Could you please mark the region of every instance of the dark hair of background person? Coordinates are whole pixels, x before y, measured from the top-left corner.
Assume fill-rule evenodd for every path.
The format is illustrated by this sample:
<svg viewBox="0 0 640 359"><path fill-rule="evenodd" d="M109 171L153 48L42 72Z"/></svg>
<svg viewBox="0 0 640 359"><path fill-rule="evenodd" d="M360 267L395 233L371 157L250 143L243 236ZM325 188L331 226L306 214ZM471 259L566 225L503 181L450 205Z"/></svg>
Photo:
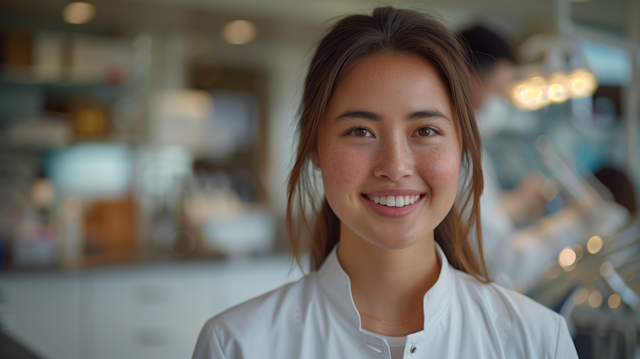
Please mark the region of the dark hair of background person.
<svg viewBox="0 0 640 359"><path fill-rule="evenodd" d="M636 213L637 210L635 193L633 185L624 172L611 167L604 167L595 172L595 177L610 190L616 202L624 207L632 214Z"/></svg>
<svg viewBox="0 0 640 359"><path fill-rule="evenodd" d="M510 46L503 38L492 31L482 26L478 25L461 32L458 36L462 42L467 44L470 51L469 57L477 74L482 78L490 72L495 64L499 60L507 60L514 64L517 62Z"/></svg>
<svg viewBox="0 0 640 359"><path fill-rule="evenodd" d="M340 238L340 221L330 207L325 197L316 195L321 192L310 166L310 154L315 151L319 124L329 101L344 69L355 60L364 58L378 52L419 55L433 65L447 89L462 142L462 161L470 175L451 210L435 230L434 237L445 253L451 265L472 275L483 282L488 282L482 250L480 211L480 198L483 188L483 179L481 161L482 148L480 135L474 113L471 74L472 69L463 46L441 21L431 15L415 11L384 7L375 9L371 15L351 15L339 21L320 42L310 65L304 88L297 130L297 152L294 164L288 179L286 224L288 237L294 254L299 263L300 242L303 233L311 234L310 249L313 268L318 269ZM471 230L475 230L475 243L470 238Z"/></svg>

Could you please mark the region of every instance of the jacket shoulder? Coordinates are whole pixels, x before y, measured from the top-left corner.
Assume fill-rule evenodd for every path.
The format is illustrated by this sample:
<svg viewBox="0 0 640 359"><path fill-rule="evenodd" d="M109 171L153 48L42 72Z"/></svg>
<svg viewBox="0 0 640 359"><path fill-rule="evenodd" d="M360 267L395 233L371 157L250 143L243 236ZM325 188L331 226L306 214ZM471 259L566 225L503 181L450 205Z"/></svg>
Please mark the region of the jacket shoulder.
<svg viewBox="0 0 640 359"><path fill-rule="evenodd" d="M490 322L489 324L500 338L505 354L515 355L517 357L529 357L534 352L547 354L543 357L555 358L557 352L576 351L568 331L565 319L558 314L524 295L494 283L483 283L465 273L456 270L459 283L457 287L458 292L474 305L478 307L478 313L482 313Z"/></svg>
<svg viewBox="0 0 640 359"><path fill-rule="evenodd" d="M249 300L224 311L210 319L205 323L197 343L194 358L225 358L242 357L241 353L236 353L235 350L241 350L264 347L280 334L279 332L284 328L290 332L296 329L291 327L300 322L301 313L306 303L310 302L318 290L317 277L315 271L296 282L284 285L272 291ZM196 356L199 351L212 351L215 349L225 356Z"/></svg>

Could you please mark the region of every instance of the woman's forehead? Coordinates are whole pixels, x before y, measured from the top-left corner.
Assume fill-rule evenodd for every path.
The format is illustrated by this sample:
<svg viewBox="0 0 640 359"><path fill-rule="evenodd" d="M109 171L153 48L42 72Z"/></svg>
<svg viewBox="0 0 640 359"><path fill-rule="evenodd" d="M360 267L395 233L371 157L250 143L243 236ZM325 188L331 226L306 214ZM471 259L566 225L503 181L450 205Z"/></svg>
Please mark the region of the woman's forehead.
<svg viewBox="0 0 640 359"><path fill-rule="evenodd" d="M434 107L453 116L448 91L435 67L427 60L414 54L383 53L374 54L350 63L341 76L329 104L329 111L333 107L364 106L376 108L383 110L392 108L397 110L408 106L407 110L416 110L422 107Z"/></svg>

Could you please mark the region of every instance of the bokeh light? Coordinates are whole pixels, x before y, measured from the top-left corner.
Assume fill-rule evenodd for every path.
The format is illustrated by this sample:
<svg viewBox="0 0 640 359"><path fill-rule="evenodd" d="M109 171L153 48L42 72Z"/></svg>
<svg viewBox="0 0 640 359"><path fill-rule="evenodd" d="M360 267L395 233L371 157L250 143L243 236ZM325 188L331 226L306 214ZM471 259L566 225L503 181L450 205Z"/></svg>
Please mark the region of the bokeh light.
<svg viewBox="0 0 640 359"><path fill-rule="evenodd" d="M562 103L566 101L569 97L569 92L567 84L567 80L565 75L561 73L556 73L551 76L549 81L549 85L547 90L549 99L552 103Z"/></svg>
<svg viewBox="0 0 640 359"><path fill-rule="evenodd" d="M549 178L543 183L542 188L542 193L546 200L549 201L553 200L558 194L559 192L559 188L557 184L552 178Z"/></svg>
<svg viewBox="0 0 640 359"><path fill-rule="evenodd" d="M598 87L598 83L594 75L588 69L578 69L573 71L568 75L562 72L555 72L546 79L540 76L536 76L531 78L514 84L511 89L511 100L516 107L526 111L533 111L544 107L552 103L556 104L560 104L565 102L571 98L580 98L592 95Z"/></svg>
<svg viewBox="0 0 640 359"><path fill-rule="evenodd" d="M618 307L621 303L621 299L619 295L614 293L608 299L608 306L612 309L614 309Z"/></svg>
<svg viewBox="0 0 640 359"><path fill-rule="evenodd" d="M91 21L95 15L95 9L93 5L89 3L83 2L73 2L66 5L63 11L63 18L67 23L76 24L83 24L87 23Z"/></svg>
<svg viewBox="0 0 640 359"><path fill-rule="evenodd" d="M603 298L599 291L595 290L589 295L588 299L588 303L591 308L598 308L602 303Z"/></svg>
<svg viewBox="0 0 640 359"><path fill-rule="evenodd" d="M587 290L584 288L580 288L574 293L573 298L573 302L575 305L579 305L583 303L587 300L589 294Z"/></svg>
<svg viewBox="0 0 640 359"><path fill-rule="evenodd" d="M570 248L564 248L560 253L558 260L560 265L564 267L566 267L570 266L574 264L576 260L576 253Z"/></svg>
<svg viewBox="0 0 640 359"><path fill-rule="evenodd" d="M589 96L593 94L597 88L598 84L596 79L594 75L590 72L584 69L579 69L572 72L569 76L569 89L571 96L575 98L579 98Z"/></svg>
<svg viewBox="0 0 640 359"><path fill-rule="evenodd" d="M606 261L602 263L600 267L600 273L602 277L607 277L612 274L613 270L613 266L611 262L610 261Z"/></svg>
<svg viewBox="0 0 640 359"><path fill-rule="evenodd" d="M233 44L237 45L246 44L250 42L254 39L257 34L257 27L251 22L244 20L236 20L228 23L223 27L222 34L223 39L227 42Z"/></svg>
<svg viewBox="0 0 640 359"><path fill-rule="evenodd" d="M34 204L39 208L43 208L48 206L53 203L56 193L55 188L49 179L42 178L35 181L32 187L31 192L31 199Z"/></svg>
<svg viewBox="0 0 640 359"><path fill-rule="evenodd" d="M587 251L592 254L594 254L600 251L603 245L603 243L602 239L598 236L593 236L588 240L587 245Z"/></svg>
<svg viewBox="0 0 640 359"><path fill-rule="evenodd" d="M524 110L536 110L546 106L549 102L547 86L545 80L541 77L535 77L529 80L519 83L514 86L511 96L514 104L518 107Z"/></svg>

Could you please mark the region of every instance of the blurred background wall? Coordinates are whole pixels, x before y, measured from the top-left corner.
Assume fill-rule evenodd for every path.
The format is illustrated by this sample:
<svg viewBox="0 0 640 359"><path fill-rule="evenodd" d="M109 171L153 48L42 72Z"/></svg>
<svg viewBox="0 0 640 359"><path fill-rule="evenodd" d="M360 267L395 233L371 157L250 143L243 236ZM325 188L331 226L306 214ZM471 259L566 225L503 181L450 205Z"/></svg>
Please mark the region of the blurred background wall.
<svg viewBox="0 0 640 359"><path fill-rule="evenodd" d="M492 159L495 184L504 194L507 208L522 208L508 194L536 193L542 203L513 219L514 231L553 217L566 224L567 210L588 202L594 215L581 211L575 216L594 225L580 231L569 228L550 253L534 258L541 268L503 282L552 307L574 295L600 293L600 303L574 300L591 311L618 292L578 278L577 264L592 237L613 238L633 224L640 180L638 47L640 36L640 2L633 0L447 0L385 2L362 0L132 0L76 2L53 0L0 1L0 321L4 334L41 358L172 358L189 356L204 320L235 304L300 277L300 270L291 270L284 225L286 180L295 149L294 138L297 109L304 78L315 44L338 16L365 12L384 4L436 12L457 32L479 25L501 36L514 51L515 73L501 95L512 114L483 135L486 155ZM621 331L625 341L586 320L574 336L584 342L581 357L605 351L612 357L638 356L630 327ZM577 95L568 89L583 68L592 87ZM607 171L594 181L602 169L622 174L631 191L607 183ZM634 256L618 264L633 291ZM629 299L609 308L616 315L637 310ZM547 95L559 73L564 76L556 99ZM587 201L579 185L596 194L597 202ZM604 210L604 202L617 203L625 209ZM544 159L549 147L563 160ZM558 261L569 247L574 260ZM523 181L534 170L537 180ZM544 58L561 57L559 65ZM560 288L546 282L563 280ZM602 257L593 268L610 259Z"/></svg>

